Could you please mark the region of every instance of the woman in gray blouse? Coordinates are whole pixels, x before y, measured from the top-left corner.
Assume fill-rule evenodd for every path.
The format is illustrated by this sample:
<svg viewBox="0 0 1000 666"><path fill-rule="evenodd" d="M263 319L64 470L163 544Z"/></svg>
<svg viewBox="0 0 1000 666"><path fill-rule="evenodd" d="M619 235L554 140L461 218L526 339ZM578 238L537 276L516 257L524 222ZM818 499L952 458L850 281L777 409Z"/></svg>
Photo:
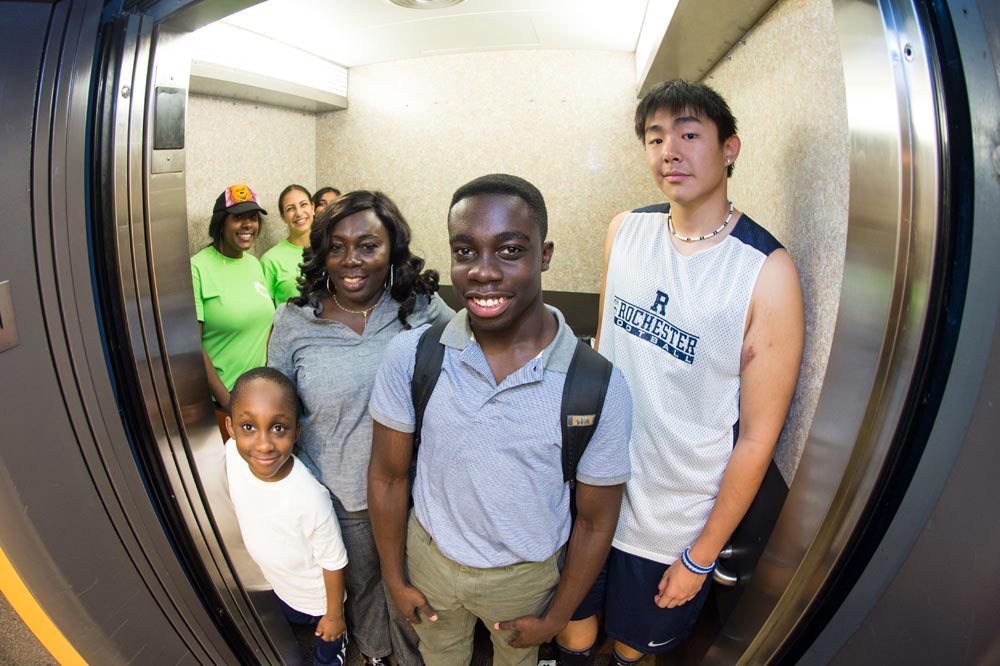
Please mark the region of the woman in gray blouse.
<svg viewBox="0 0 1000 666"><path fill-rule="evenodd" d="M380 567L367 509L367 471L371 450L372 427L367 408L379 361L388 341L402 330L450 318L454 313L438 295L438 272L423 269L424 260L409 253L411 230L395 204L381 192L357 191L342 196L316 217L299 280L301 294L276 309L267 362L294 381L303 405L302 432L295 452L331 492L350 561L345 573L348 628L368 664L387 664L390 652L401 666L421 664L416 635L386 596L381 581Z"/></svg>

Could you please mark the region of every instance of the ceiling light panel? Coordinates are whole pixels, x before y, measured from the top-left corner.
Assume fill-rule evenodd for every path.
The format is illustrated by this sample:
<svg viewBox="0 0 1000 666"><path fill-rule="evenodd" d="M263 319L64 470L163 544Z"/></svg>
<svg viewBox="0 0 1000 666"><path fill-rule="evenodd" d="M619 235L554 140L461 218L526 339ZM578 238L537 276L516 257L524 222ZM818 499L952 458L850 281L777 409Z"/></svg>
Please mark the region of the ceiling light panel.
<svg viewBox="0 0 1000 666"><path fill-rule="evenodd" d="M308 51L223 22L217 22L195 31L191 36L193 48L192 64L201 63L254 74L266 78L295 84L346 97L347 93L347 69Z"/></svg>
<svg viewBox="0 0 1000 666"><path fill-rule="evenodd" d="M330 61L351 67L441 53L469 52L507 48L606 50L634 51L649 0L468 0L443 9L422 4L428 11L405 9L387 0L269 0L254 5L224 19L226 23L244 28L314 53ZM496 31L482 30L484 26L496 25Z"/></svg>
<svg viewBox="0 0 1000 666"><path fill-rule="evenodd" d="M466 0L388 0L390 3L403 8L427 10L440 9L455 6Z"/></svg>

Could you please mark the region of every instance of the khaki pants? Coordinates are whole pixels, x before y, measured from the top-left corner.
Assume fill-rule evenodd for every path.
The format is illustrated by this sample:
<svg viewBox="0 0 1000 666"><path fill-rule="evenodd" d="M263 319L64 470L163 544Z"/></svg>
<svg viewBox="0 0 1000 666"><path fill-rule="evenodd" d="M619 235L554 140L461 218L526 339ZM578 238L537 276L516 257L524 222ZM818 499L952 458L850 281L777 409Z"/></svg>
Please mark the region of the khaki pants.
<svg viewBox="0 0 1000 666"><path fill-rule="evenodd" d="M494 649L493 663L497 666L537 666L537 646L529 648L513 648L508 643L514 632L494 630L495 623L529 615L541 615L548 607L559 579L560 550L543 562L527 562L504 567L484 569L460 565L444 556L411 512L407 530L406 563L410 582L423 593L439 617L435 623L421 617L421 623L413 626L420 638L419 648L426 664L434 666L468 666L472 656L473 634L476 618L481 619L490 631Z"/></svg>

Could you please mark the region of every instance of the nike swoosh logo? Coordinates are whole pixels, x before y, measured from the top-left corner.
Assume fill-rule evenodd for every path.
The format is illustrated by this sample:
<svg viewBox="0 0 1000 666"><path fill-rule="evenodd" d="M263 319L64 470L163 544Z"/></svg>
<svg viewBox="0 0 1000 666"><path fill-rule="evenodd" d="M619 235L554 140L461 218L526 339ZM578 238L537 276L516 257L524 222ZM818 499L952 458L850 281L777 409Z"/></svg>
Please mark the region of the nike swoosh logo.
<svg viewBox="0 0 1000 666"><path fill-rule="evenodd" d="M663 642L655 642L651 641L648 643L648 647L656 648L657 647L661 647L666 645L676 640L676 637Z"/></svg>

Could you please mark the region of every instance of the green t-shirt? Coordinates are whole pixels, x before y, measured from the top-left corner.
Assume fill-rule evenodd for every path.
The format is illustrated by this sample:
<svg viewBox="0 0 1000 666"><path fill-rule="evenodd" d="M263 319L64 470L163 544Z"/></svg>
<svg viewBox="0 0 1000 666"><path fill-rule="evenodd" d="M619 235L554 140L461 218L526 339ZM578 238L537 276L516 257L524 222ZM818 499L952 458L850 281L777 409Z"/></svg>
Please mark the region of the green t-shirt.
<svg viewBox="0 0 1000 666"><path fill-rule="evenodd" d="M261 263L268 287L275 303L279 305L286 302L290 298L300 296L297 280L301 274L299 266L303 261L305 248L297 246L285 239L274 246L262 256Z"/></svg>
<svg viewBox="0 0 1000 666"><path fill-rule="evenodd" d="M274 311L273 305L259 260L246 252L240 260L226 257L209 245L191 258L191 266L197 319L203 323L202 344L227 390L231 390L236 379L247 370L265 365L268 339Z"/></svg>

